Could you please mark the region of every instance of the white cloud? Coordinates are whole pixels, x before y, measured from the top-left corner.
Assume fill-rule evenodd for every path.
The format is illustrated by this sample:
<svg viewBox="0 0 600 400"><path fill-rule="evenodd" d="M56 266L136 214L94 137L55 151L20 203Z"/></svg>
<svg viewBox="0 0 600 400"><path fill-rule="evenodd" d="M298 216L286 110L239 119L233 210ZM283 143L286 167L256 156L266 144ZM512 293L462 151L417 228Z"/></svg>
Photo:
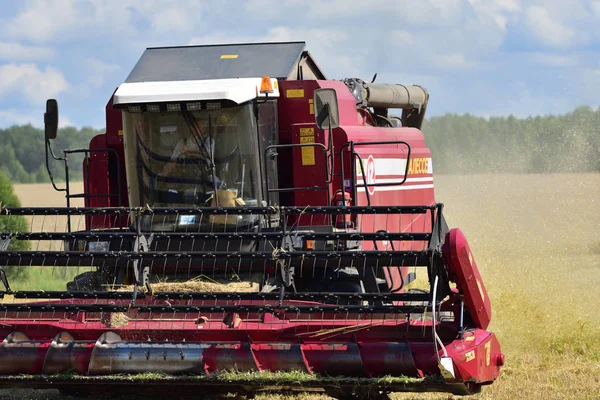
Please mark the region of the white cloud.
<svg viewBox="0 0 600 400"><path fill-rule="evenodd" d="M473 68L477 65L475 62L467 60L463 54L457 53L451 53L447 54L436 55L433 58L437 64L438 63L441 68L451 69L468 70Z"/></svg>
<svg viewBox="0 0 600 400"><path fill-rule="evenodd" d="M266 36L267 39L274 41L292 41L299 40L314 41L316 45L320 45L330 47L336 43L344 41L348 39L347 30L331 28L294 28L283 26L279 26L277 27L271 28Z"/></svg>
<svg viewBox="0 0 600 400"><path fill-rule="evenodd" d="M536 53L538 52L530 54L532 62L535 64L543 66L558 67L560 68L573 67L577 66L580 62L579 56L574 54L564 55L544 53Z"/></svg>
<svg viewBox="0 0 600 400"><path fill-rule="evenodd" d="M64 91L68 88L68 84L61 71L51 67L48 67L42 71L34 64L5 64L0 66L0 98L10 95L21 95L26 100L31 103L43 103L47 98L52 97Z"/></svg>
<svg viewBox="0 0 600 400"><path fill-rule="evenodd" d="M495 3L499 8L512 12L517 12L521 10L521 8L519 4L519 0L494 0L493 3Z"/></svg>
<svg viewBox="0 0 600 400"><path fill-rule="evenodd" d="M0 42L0 59L15 61L13 60L39 60L51 58L55 56L55 52L51 47L33 46L28 46L13 42Z"/></svg>
<svg viewBox="0 0 600 400"><path fill-rule="evenodd" d="M344 44L351 40L348 34L344 29L328 28L295 28L283 26L278 26L269 29L267 33L254 36L232 35L228 35L222 32L217 32L211 35L194 38L190 40L190 44L217 44L236 43L259 42L272 42L305 41L307 44L307 48L327 75L330 75L336 71L344 72L346 77L358 72L357 66L361 63L348 52L347 48Z"/></svg>
<svg viewBox="0 0 600 400"><path fill-rule="evenodd" d="M521 9L518 0L468 0L470 4L476 12L487 15L498 25L504 31L509 20L513 18Z"/></svg>
<svg viewBox="0 0 600 400"><path fill-rule="evenodd" d="M399 45L411 45L415 44L416 40L414 36L414 35L409 32L402 30L395 30L389 33L392 37L394 42L398 44Z"/></svg>
<svg viewBox="0 0 600 400"><path fill-rule="evenodd" d="M199 16L190 10L187 10L180 8L171 7L158 12L151 17L153 26L160 32L166 32L174 30L177 31L188 31L193 24L194 19Z"/></svg>
<svg viewBox="0 0 600 400"><path fill-rule="evenodd" d="M105 37L110 35L128 37L142 33L135 23L142 21L149 23L152 30L161 33L175 31L190 31L201 17L206 3L193 0L182 0L169 4L161 0L30 0L21 12L16 15L4 28L5 33L12 37L42 43L54 40L61 41L71 41L91 36Z"/></svg>
<svg viewBox="0 0 600 400"><path fill-rule="evenodd" d="M53 4L41 1L30 2L28 7L7 24L4 29L9 35L30 40L39 41L53 36L60 25L71 20L70 11L70 1L62 0L64 1L58 1ZM61 9L63 18L58 18Z"/></svg>
<svg viewBox="0 0 600 400"><path fill-rule="evenodd" d="M61 115L60 114L58 127L61 128L73 126L73 127L77 127L76 124L71 121L68 117L64 115Z"/></svg>
<svg viewBox="0 0 600 400"><path fill-rule="evenodd" d="M234 33L230 34L221 31L217 31L210 34L196 37L193 37L189 40L188 45L216 45L223 44L238 43L257 42L261 40L265 40L263 36L239 35Z"/></svg>
<svg viewBox="0 0 600 400"><path fill-rule="evenodd" d="M24 110L19 110L14 108L6 109L0 109L0 126L23 125L29 124L36 128L42 129L44 125L43 117L44 113L44 107ZM74 123L65 115L60 115L59 120L59 128L62 128L70 126L81 128Z"/></svg>
<svg viewBox="0 0 600 400"><path fill-rule="evenodd" d="M567 48L575 44L576 34L574 29L564 25L552 16L546 8L539 6L531 6L526 11L527 26L541 43L554 47L561 48Z"/></svg>
<svg viewBox="0 0 600 400"><path fill-rule="evenodd" d="M48 95L39 93L64 93L60 99L66 110L76 105L75 122L102 120L98 111L106 102L108 86L113 86L116 75L125 75L145 48L151 46L302 40L330 80L353 76L368 80L377 72L379 82L424 84L431 92L430 115L446 111L497 114L563 111L574 106L573 99L592 99L600 89L583 96L598 78L596 49L600 43L600 0L384 0L326 0L309 2L302 0L224 0L212 3L204 0L181 0L169 2L162 0L22 0L14 14L2 17L0 28L0 108L11 109L17 97L41 104ZM61 66L61 71L32 63L51 58ZM561 86L558 94L546 89L558 80ZM14 64L9 74L1 62ZM457 92L466 100L457 102ZM63 76L70 76L68 85Z"/></svg>
<svg viewBox="0 0 600 400"><path fill-rule="evenodd" d="M103 84L105 79L105 75L118 70L122 67L118 66L120 65L114 64L105 63L96 59L91 59L87 61L87 68L88 82L94 87L98 88Z"/></svg>
<svg viewBox="0 0 600 400"><path fill-rule="evenodd" d="M33 112L25 113L24 114L22 110L18 110L14 108L8 109L0 109L0 126L24 125L29 124L37 128L43 127L43 111L37 114Z"/></svg>

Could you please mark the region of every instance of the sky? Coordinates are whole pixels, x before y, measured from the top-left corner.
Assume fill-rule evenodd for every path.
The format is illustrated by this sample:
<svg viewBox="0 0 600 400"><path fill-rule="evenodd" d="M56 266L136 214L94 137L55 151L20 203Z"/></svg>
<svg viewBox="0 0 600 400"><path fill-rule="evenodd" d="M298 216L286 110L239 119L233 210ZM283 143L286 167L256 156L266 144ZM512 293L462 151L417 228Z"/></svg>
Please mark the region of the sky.
<svg viewBox="0 0 600 400"><path fill-rule="evenodd" d="M369 80L378 72L377 82L423 85L430 93L428 116L450 113L467 113L485 117L514 115L518 117L565 113L581 105L598 107L600 99L600 0L250 0L246 1L226 0L0 0L0 128L29 123L41 128L46 98L55 98L59 101L60 126L104 128L104 107L115 89L122 84L146 47L178 45L284 41L306 41L308 49L329 79L356 77Z"/></svg>

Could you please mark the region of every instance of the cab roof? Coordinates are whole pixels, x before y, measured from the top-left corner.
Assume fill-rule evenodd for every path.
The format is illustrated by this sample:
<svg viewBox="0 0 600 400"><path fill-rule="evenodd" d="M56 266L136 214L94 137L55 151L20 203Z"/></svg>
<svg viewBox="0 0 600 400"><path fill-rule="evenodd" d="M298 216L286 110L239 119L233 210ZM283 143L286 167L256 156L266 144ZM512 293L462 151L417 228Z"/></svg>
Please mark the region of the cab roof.
<svg viewBox="0 0 600 400"><path fill-rule="evenodd" d="M203 45L147 48L125 81L125 83L153 82L245 78L253 78L265 76L281 80L294 79L327 79L323 73L306 50L305 42L293 42Z"/></svg>

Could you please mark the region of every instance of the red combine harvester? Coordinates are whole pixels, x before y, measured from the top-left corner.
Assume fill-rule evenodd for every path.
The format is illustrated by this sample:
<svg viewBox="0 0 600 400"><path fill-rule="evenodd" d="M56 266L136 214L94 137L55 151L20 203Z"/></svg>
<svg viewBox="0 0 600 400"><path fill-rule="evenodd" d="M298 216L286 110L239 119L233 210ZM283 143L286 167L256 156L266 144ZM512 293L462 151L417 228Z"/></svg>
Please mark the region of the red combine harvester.
<svg viewBox="0 0 600 400"><path fill-rule="evenodd" d="M148 48L106 106L106 133L93 138L88 149L67 150L58 158L49 146L57 131L58 112L55 100L48 100L46 115L46 154L64 162L67 173L65 208L2 208L0 219L30 217L32 229L0 233L0 265L14 271L47 269L66 277L64 291L12 290L9 277L0 269L4 289L0 306L0 387L57 388L72 392L143 390L168 393L279 390L322 390L338 398L387 396L392 391L442 391L468 395L495 381L505 360L496 337L487 330L491 317L490 300L466 240L459 229L449 229L434 195L431 155L421 130L429 95L423 87L367 82L357 79L327 80L301 42L155 48ZM200 290L192 285L180 290L164 290L166 282L233 281L247 281L248 291ZM68 182L68 156L83 152L84 194L72 194ZM411 288L419 270L424 278L420 286L430 290ZM70 207L70 200L84 197L85 208ZM401 118L389 115L391 109L401 109Z"/></svg>

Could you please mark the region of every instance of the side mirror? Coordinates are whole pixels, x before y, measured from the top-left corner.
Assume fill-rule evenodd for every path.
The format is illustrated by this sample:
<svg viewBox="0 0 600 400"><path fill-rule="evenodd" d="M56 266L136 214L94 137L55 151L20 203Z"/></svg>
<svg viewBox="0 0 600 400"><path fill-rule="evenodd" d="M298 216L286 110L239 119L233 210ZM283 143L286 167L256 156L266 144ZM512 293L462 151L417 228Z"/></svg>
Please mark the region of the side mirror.
<svg viewBox="0 0 600 400"><path fill-rule="evenodd" d="M58 107L56 99L48 99L46 103L46 111L44 115L45 133L46 140L50 139L54 139L57 137L58 123Z"/></svg>
<svg viewBox="0 0 600 400"><path fill-rule="evenodd" d="M330 88L324 88L320 89L315 89L313 98L316 124L320 129L336 129L339 125L339 112L336 91Z"/></svg>

